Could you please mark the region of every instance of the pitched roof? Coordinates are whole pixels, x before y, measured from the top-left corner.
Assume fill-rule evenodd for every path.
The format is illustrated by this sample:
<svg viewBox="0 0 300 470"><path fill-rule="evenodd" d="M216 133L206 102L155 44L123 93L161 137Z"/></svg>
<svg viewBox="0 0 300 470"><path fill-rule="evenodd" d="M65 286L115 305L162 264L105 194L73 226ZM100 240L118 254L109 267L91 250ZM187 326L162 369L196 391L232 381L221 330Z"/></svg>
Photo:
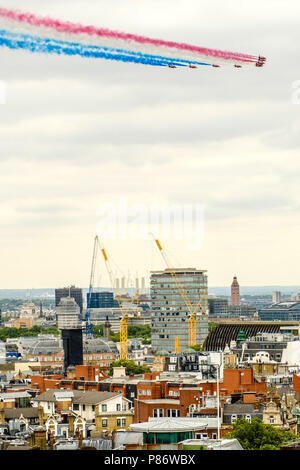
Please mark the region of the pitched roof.
<svg viewBox="0 0 300 470"><path fill-rule="evenodd" d="M22 414L24 418L37 418L38 416L38 408L36 407L30 407L26 408L6 408L5 411L5 418L8 419L14 419L19 418Z"/></svg>
<svg viewBox="0 0 300 470"><path fill-rule="evenodd" d="M225 414L240 413L252 413L255 411L259 412L258 411L257 409L256 411L253 404L235 403L237 404L225 404L224 406L224 410L223 412L225 416Z"/></svg>
<svg viewBox="0 0 300 470"><path fill-rule="evenodd" d="M54 402L56 401L55 397L54 392L58 390L47 390L34 398L33 401L42 402L42 401L49 402Z"/></svg>
<svg viewBox="0 0 300 470"><path fill-rule="evenodd" d="M122 395L121 393L116 392L112 392L102 391L104 392L96 391L85 391L87 392L82 392L81 396L74 397L74 398L73 402L77 404L86 404L95 405L103 401Z"/></svg>
<svg viewBox="0 0 300 470"><path fill-rule="evenodd" d="M12 392L4 393L0 394L0 400L14 400L20 398L27 398L27 397L31 398L31 395L26 391L22 391L18 392ZM24 384L22 384L23 386L24 388Z"/></svg>
<svg viewBox="0 0 300 470"><path fill-rule="evenodd" d="M68 399L69 398L73 398L74 396L73 390L60 390L58 391L54 391L54 395L56 399L61 398L59 399L64 399L64 398Z"/></svg>
<svg viewBox="0 0 300 470"><path fill-rule="evenodd" d="M114 397L121 395L122 394L117 392L97 391L83 391L73 390L73 400L72 398L73 403L80 404L95 405L101 402ZM34 401L41 402L43 401L48 402L56 402L55 394L59 391L55 390L48 390L34 398Z"/></svg>

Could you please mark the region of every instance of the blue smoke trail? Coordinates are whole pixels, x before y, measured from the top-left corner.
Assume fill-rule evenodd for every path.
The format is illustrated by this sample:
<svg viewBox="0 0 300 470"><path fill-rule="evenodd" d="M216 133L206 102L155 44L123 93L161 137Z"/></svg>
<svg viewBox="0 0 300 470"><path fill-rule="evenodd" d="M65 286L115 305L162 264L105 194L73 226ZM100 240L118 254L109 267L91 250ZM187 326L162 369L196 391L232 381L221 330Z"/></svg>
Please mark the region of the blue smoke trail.
<svg viewBox="0 0 300 470"><path fill-rule="evenodd" d="M202 65L212 65L207 63L167 57L147 54L119 49L86 45L62 41L23 34L14 33L4 30L0 30L0 46L4 46L13 49L22 49L40 53L53 54L77 55L88 58L101 58L109 60L113 60L138 63L146 65L159 66L167 66L171 65L175 66Z"/></svg>

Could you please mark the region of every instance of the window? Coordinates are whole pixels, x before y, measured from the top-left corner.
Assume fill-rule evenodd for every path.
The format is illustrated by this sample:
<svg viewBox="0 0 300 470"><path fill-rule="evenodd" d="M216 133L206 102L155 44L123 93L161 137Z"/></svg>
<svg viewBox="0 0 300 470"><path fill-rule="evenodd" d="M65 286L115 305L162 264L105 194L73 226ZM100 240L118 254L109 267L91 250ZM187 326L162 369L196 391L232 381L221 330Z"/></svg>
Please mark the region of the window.
<svg viewBox="0 0 300 470"><path fill-rule="evenodd" d="M245 419L249 422L251 422L251 415L249 414L248 413L245 417Z"/></svg>
<svg viewBox="0 0 300 470"><path fill-rule="evenodd" d="M101 407L102 412L106 412L107 410L107 405L106 404L102 404Z"/></svg>
<svg viewBox="0 0 300 470"><path fill-rule="evenodd" d="M164 416L163 409L153 409L153 417L162 417Z"/></svg>
<svg viewBox="0 0 300 470"><path fill-rule="evenodd" d="M73 410L76 410L74 411L79 410L79 404L77 404L73 403Z"/></svg>
<svg viewBox="0 0 300 470"><path fill-rule="evenodd" d="M120 404L116 404L116 411L120 411L121 409L121 405Z"/></svg>
<svg viewBox="0 0 300 470"><path fill-rule="evenodd" d="M270 416L269 420L270 424L274 424L274 416Z"/></svg>
<svg viewBox="0 0 300 470"><path fill-rule="evenodd" d="M105 419L102 419L102 426L103 428L107 427L107 421L109 420Z"/></svg>
<svg viewBox="0 0 300 470"><path fill-rule="evenodd" d="M148 389L147 391L147 395L150 396L151 396L151 389Z"/></svg>
<svg viewBox="0 0 300 470"><path fill-rule="evenodd" d="M117 418L117 427L126 427L126 418Z"/></svg>
<svg viewBox="0 0 300 470"><path fill-rule="evenodd" d="M179 417L180 411L176 409L167 409L167 417Z"/></svg>
<svg viewBox="0 0 300 470"><path fill-rule="evenodd" d="M215 433L212 434L212 439L217 439L217 434Z"/></svg>
<svg viewBox="0 0 300 470"><path fill-rule="evenodd" d="M237 415L236 414L232 414L234 415L231 415L231 423L232 423L237 419Z"/></svg>

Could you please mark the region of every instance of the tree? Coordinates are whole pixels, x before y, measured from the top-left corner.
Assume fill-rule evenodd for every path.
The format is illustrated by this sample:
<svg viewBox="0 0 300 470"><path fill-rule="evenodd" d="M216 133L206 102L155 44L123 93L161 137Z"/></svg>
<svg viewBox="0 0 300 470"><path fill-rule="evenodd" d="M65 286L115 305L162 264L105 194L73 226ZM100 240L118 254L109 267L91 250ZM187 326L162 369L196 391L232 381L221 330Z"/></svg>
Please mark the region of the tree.
<svg viewBox="0 0 300 470"><path fill-rule="evenodd" d="M143 344L150 344L151 342L151 327L148 325L128 325L128 338L142 338L143 342ZM111 340L115 342L120 342L120 333L114 333L116 334L111 334Z"/></svg>
<svg viewBox="0 0 300 470"><path fill-rule="evenodd" d="M101 323L101 325L93 325L92 328L92 332L94 337L103 337L104 333L104 327Z"/></svg>
<svg viewBox="0 0 300 470"><path fill-rule="evenodd" d="M113 374L113 368L116 367L125 367L126 369L125 371L126 375L131 375L142 374L146 372L150 372L150 368L148 366L138 365L132 360L128 360L123 359L116 361L115 361L110 364L110 369L108 375L112 376Z"/></svg>
<svg viewBox="0 0 300 470"><path fill-rule="evenodd" d="M208 329L209 333L214 330L217 326L218 327L219 324L217 323L212 322L208 322Z"/></svg>
<svg viewBox="0 0 300 470"><path fill-rule="evenodd" d="M189 347L197 352L199 352L203 351L203 346L199 344L197 344L193 346L191 346Z"/></svg>
<svg viewBox="0 0 300 470"><path fill-rule="evenodd" d="M232 431L230 437L238 439L244 450L279 450L281 446L286 442L296 440L297 438L291 431L282 431L277 429L271 425L263 423L261 419L255 418L250 422L245 419L239 419L234 422Z"/></svg>
<svg viewBox="0 0 300 470"><path fill-rule="evenodd" d="M16 338L28 336L36 336L39 334L49 334L60 335L60 331L54 327L46 328L41 327L41 326L36 325L29 329L25 328L5 327L0 329L0 340L4 341L8 338Z"/></svg>
<svg viewBox="0 0 300 470"><path fill-rule="evenodd" d="M110 341L116 342L120 342L120 333L112 333L110 339L112 340Z"/></svg>
<svg viewBox="0 0 300 470"><path fill-rule="evenodd" d="M150 345L151 343L151 339L149 339L145 338L147 339L142 339L142 344L145 345Z"/></svg>
<svg viewBox="0 0 300 470"><path fill-rule="evenodd" d="M151 337L151 327L148 325L129 325L128 328L128 337L138 338L138 337L146 339L150 339Z"/></svg>

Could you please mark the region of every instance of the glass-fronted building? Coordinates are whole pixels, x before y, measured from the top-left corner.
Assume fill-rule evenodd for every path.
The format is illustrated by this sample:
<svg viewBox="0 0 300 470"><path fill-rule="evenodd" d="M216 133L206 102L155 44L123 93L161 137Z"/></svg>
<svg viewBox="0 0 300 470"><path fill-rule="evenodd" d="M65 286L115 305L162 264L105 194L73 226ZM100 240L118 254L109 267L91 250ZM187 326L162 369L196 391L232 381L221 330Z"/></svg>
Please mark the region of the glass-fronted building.
<svg viewBox="0 0 300 470"><path fill-rule="evenodd" d="M227 298L213 297L209 297L208 300L208 306L209 316L212 317L225 317L228 313L228 300Z"/></svg>
<svg viewBox="0 0 300 470"><path fill-rule="evenodd" d="M101 291L103 292L92 292L91 295L91 299L90 300L90 295L88 292L87 295L87 305L91 308L118 308L119 306L118 302L114 299L114 295L113 292L105 291Z"/></svg>
<svg viewBox="0 0 300 470"><path fill-rule="evenodd" d="M170 270L168 269L162 271L155 271L151 272L150 289L152 314L151 323L152 335L151 344L153 349L157 352L174 352L175 348L175 338L179 338L179 350L182 351L188 348L188 322L190 315L189 310L178 288ZM203 298L196 311L196 344L202 344L208 334L207 288L207 276L205 270L199 270L191 268L185 269L175 269L176 276L184 291L194 309L203 295Z"/></svg>
<svg viewBox="0 0 300 470"><path fill-rule="evenodd" d="M282 321L300 321L300 301L288 301L286 302L282 302L275 304L273 304L268 307L258 310L259 319L263 321L273 321L277 320Z"/></svg>

